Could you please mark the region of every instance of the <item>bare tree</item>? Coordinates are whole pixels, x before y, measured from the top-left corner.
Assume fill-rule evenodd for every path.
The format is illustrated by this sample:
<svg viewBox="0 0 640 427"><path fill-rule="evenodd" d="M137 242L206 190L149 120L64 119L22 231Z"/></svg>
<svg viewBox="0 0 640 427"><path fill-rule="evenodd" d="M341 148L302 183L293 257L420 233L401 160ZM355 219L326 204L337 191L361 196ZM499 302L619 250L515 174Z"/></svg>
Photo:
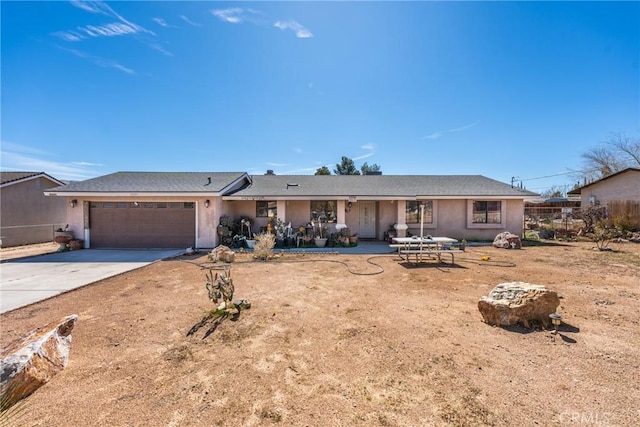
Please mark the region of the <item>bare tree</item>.
<svg viewBox="0 0 640 427"><path fill-rule="evenodd" d="M541 197L544 199L556 198L560 198L565 196L565 192L562 188L555 186L553 186L541 193Z"/></svg>
<svg viewBox="0 0 640 427"><path fill-rule="evenodd" d="M586 178L601 178L623 170L629 167L640 167L640 137L632 137L622 132L618 132L611 135L610 139L606 141L598 147L593 148L580 155L585 161L588 170L593 171L593 176L586 176Z"/></svg>
<svg viewBox="0 0 640 427"><path fill-rule="evenodd" d="M606 220L607 214L605 206L595 205L593 206L589 206L585 208L574 211L572 215L574 218L582 220L585 224L583 231L585 233L593 233L595 228L597 224L601 223Z"/></svg>

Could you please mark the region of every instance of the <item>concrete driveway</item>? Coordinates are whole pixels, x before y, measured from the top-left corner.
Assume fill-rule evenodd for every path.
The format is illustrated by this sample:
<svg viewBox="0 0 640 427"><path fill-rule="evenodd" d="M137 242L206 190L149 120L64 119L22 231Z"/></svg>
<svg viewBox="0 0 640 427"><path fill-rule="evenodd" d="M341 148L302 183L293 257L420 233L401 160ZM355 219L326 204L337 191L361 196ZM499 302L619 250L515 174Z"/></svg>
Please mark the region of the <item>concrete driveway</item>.
<svg viewBox="0 0 640 427"><path fill-rule="evenodd" d="M174 257L184 253L184 249L137 250L87 249L83 250L57 253L9 260L0 263L0 314L5 312L40 301L82 286L119 274L142 267L158 260Z"/></svg>

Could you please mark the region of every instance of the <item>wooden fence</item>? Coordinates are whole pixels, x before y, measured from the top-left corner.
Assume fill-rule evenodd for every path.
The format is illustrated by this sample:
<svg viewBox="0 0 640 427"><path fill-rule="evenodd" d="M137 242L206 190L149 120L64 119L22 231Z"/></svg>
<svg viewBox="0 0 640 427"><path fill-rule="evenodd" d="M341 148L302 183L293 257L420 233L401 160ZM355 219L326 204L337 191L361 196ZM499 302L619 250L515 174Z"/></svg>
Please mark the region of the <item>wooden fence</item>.
<svg viewBox="0 0 640 427"><path fill-rule="evenodd" d="M614 200L608 202L607 208L609 225L614 225L614 221L619 221L619 218L626 217L632 230L640 230L640 200Z"/></svg>

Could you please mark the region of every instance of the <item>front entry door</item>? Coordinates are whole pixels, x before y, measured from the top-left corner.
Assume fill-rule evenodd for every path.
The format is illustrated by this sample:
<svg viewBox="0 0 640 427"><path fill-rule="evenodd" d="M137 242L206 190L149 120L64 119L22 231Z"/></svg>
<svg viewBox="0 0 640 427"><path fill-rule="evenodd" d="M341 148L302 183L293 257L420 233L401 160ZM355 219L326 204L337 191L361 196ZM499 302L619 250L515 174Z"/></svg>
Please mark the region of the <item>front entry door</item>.
<svg viewBox="0 0 640 427"><path fill-rule="evenodd" d="M375 215L376 201L358 201L359 211L359 237L364 238L376 238L376 213Z"/></svg>

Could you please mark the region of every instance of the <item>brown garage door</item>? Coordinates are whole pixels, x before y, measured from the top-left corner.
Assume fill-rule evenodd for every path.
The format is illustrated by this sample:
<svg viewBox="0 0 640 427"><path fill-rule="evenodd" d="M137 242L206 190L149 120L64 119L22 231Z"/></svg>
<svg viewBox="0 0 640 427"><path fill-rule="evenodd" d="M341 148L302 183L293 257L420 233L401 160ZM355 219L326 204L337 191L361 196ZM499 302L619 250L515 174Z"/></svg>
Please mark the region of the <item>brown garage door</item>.
<svg viewBox="0 0 640 427"><path fill-rule="evenodd" d="M195 246L195 204L191 202L90 202L90 243L92 248L185 248Z"/></svg>

